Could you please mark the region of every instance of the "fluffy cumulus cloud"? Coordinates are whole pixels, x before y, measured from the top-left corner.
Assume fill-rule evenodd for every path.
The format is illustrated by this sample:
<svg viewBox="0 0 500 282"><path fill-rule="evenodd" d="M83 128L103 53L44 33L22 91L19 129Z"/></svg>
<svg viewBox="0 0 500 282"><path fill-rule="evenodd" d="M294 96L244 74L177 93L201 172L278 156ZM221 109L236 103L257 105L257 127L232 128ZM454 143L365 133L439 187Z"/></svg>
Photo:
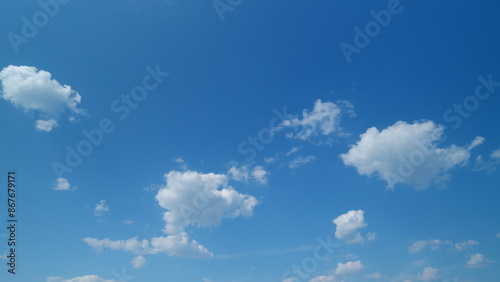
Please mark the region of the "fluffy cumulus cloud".
<svg viewBox="0 0 500 282"><path fill-rule="evenodd" d="M109 280L98 277L100 276L94 275L85 275L87 276L82 276L69 279L64 279L60 277L48 277L45 282L117 282L117 280Z"/></svg>
<svg viewBox="0 0 500 282"><path fill-rule="evenodd" d="M142 255L141 255L133 258L131 262L130 262L133 268L141 268L145 266L147 261Z"/></svg>
<svg viewBox="0 0 500 282"><path fill-rule="evenodd" d="M450 178L448 171L467 162L470 156L470 150L482 143L485 139L477 136L469 146L462 147L454 145L446 147L439 147L439 142L443 136L444 127L436 124L431 121L423 121L410 124L402 121L398 122L380 131L374 127L370 128L364 133L360 135L360 139L347 153L340 155L345 165L355 167L360 175L377 175L386 182L388 188L392 188L398 183L411 185L419 189L425 189L432 183L441 185Z"/></svg>
<svg viewBox="0 0 500 282"><path fill-rule="evenodd" d="M484 267L494 262L494 261L488 259L482 254L473 254L467 262L466 265L467 268L477 268Z"/></svg>
<svg viewBox="0 0 500 282"><path fill-rule="evenodd" d="M87 238L83 239L84 242L98 251L101 251L107 248L111 250L120 250L132 253L138 255L163 253L169 256L178 256L199 259L208 258L212 258L214 255L196 241L189 238L189 235L184 232L175 235L171 235L164 237L154 237L150 240L139 240L135 237L127 240L119 240L113 241L106 238L106 239L99 240L94 238ZM143 259L137 259L139 262Z"/></svg>
<svg viewBox="0 0 500 282"><path fill-rule="evenodd" d="M71 191L76 189L76 187L71 187L71 186L68 179L64 178L57 178L55 182L54 181L54 185L53 189L57 191Z"/></svg>
<svg viewBox="0 0 500 282"><path fill-rule="evenodd" d="M456 251L460 252L466 250L475 245L479 244L479 242L472 240L461 242L454 243L448 240L446 241L435 239L430 240L421 240L413 243L408 249L409 253L414 254L420 253L423 249L438 250L443 246L447 246L449 251L450 250Z"/></svg>
<svg viewBox="0 0 500 282"><path fill-rule="evenodd" d="M305 109L302 113L302 117L298 116L291 116L290 118L283 121L278 128L278 130L285 129L289 129L293 130L285 135L290 138L295 138L305 140L310 140L320 136L326 136L334 134L340 135L344 134L340 125L341 117L346 113L353 117L354 115L353 107L348 101L339 101L335 103L331 102L322 102L319 98L315 103L312 111Z"/></svg>
<svg viewBox="0 0 500 282"><path fill-rule="evenodd" d="M74 120L76 115L84 113L78 106L81 101L81 96L68 85L62 85L52 77L50 73L30 66L16 66L10 65L2 70L0 73L1 89L0 94L3 99L11 103L17 108L21 108L26 111L35 113L40 117L35 122L35 127L39 130L48 132L58 125L58 121L63 114L69 114L71 120Z"/></svg>
<svg viewBox="0 0 500 282"><path fill-rule="evenodd" d="M362 243L366 240L361 234L360 229L367 226L364 216L364 210L352 210L348 212L337 217L337 218L332 221L336 225L335 238L347 241L347 243L351 244L358 243ZM375 239L376 235L375 233L369 233L368 239L372 240Z"/></svg>
<svg viewBox="0 0 500 282"><path fill-rule="evenodd" d="M94 212L95 216L102 216L108 213L110 210L109 206L107 204L106 200L102 200L98 203L97 203L94 209Z"/></svg>
<svg viewBox="0 0 500 282"><path fill-rule="evenodd" d="M336 280L334 275L330 275L328 276L320 276L310 279L309 282L335 282Z"/></svg>
<svg viewBox="0 0 500 282"><path fill-rule="evenodd" d="M338 263L337 266L335 273L335 275L342 275L355 273L363 269L364 267L359 259L355 261L351 261L344 263L346 264L340 263Z"/></svg>
<svg viewBox="0 0 500 282"><path fill-rule="evenodd" d="M418 279L422 281L432 281L437 279L437 274L438 270L436 268L430 267L425 267L423 270L423 272L418 274Z"/></svg>
<svg viewBox="0 0 500 282"><path fill-rule="evenodd" d="M239 193L232 187L227 184L228 180L226 175L217 174L211 173L205 174L193 171L177 172L179 171L172 171L165 174L166 186L161 188L156 195L156 199L159 205L167 210L163 217L166 222L165 232L169 234L176 234L184 231L187 226L207 227L219 225L224 218L235 218L241 216L248 217L253 215L253 209L258 203L257 199L252 196Z"/></svg>
<svg viewBox="0 0 500 282"><path fill-rule="evenodd" d="M229 169L228 174L229 178L238 181L245 181L252 180L256 181L259 185L263 185L267 184L268 180L269 172L265 170L262 166L256 166L252 168L248 165L236 166L234 165Z"/></svg>

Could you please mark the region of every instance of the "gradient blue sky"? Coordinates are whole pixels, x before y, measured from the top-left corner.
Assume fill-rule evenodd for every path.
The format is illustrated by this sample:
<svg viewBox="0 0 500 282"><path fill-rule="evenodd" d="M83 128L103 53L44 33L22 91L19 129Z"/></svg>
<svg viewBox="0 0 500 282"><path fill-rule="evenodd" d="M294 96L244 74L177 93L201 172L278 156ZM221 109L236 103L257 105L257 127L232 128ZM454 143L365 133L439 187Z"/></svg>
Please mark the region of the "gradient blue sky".
<svg viewBox="0 0 500 282"><path fill-rule="evenodd" d="M0 3L1 32L0 49L0 121L0 173L6 177L8 171L16 170L18 187L18 263L16 275L7 274L5 228L0 235L0 281L203 281L495 281L500 279L500 226L499 191L500 135L498 128L500 100L499 3L495 1L468 2L420 1L244 1L113 0L56 2L59 9L23 43L11 45L12 33L23 38L23 16L30 22L44 11L37 1L19 0ZM115 128L70 172L58 175L53 168L54 161L65 165L66 145L74 148L86 138L82 132L98 128L103 119L109 119ZM124 119L112 104L142 84L149 68L169 72ZM356 26L362 30L374 20L372 12L399 7L365 47L355 46ZM202 193L205 186L214 194L190 221L174 212ZM431 152L407 175L400 175L405 160L424 151ZM335 250L319 261L314 255L320 241L330 241ZM5 226L7 217L6 193L0 192L0 218ZM261 132L271 141L252 149L249 140ZM347 60L340 47L342 41L359 49ZM57 122L57 126L34 128L36 120ZM124 240L149 240L145 248ZM152 237L171 241L153 247ZM229 9L220 17L213 3ZM175 218L170 221L163 219L167 211ZM456 108L468 102L462 115ZM34 80L18 79L19 72ZM400 176L393 182L387 175ZM485 87L484 79L494 81ZM63 84L72 88L64 93Z"/></svg>

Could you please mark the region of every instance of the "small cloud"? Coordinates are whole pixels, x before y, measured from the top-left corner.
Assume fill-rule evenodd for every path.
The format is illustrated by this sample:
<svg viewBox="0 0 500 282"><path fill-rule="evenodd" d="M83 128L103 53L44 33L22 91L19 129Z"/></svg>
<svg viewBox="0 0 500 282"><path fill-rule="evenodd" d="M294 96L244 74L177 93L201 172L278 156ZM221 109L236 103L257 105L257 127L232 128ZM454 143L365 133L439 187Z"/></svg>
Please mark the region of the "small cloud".
<svg viewBox="0 0 500 282"><path fill-rule="evenodd" d="M181 158L177 158L173 160L174 162L182 164L183 162L184 164L184 160Z"/></svg>
<svg viewBox="0 0 500 282"><path fill-rule="evenodd" d="M359 259L356 261L350 261L345 263L345 264L339 263L338 262L337 267L335 272L335 275L339 275L350 274L357 272L363 269L364 267Z"/></svg>
<svg viewBox="0 0 500 282"><path fill-rule="evenodd" d="M376 280L384 278L386 276L384 276L379 272L375 272L377 273L369 274L365 275L365 278L372 279Z"/></svg>
<svg viewBox="0 0 500 282"><path fill-rule="evenodd" d="M86 276L82 276L69 279L64 279L60 277L50 277L46 278L46 282L116 282L116 280L110 280L104 279L96 275L84 275Z"/></svg>
<svg viewBox="0 0 500 282"><path fill-rule="evenodd" d="M53 119L48 119L50 120L39 120L35 121L35 128L39 130L40 131L50 132L54 127L58 126L58 125L57 121Z"/></svg>
<svg viewBox="0 0 500 282"><path fill-rule="evenodd" d="M422 280L423 281L431 281L436 279L438 270L435 268L429 267L425 267L422 273L418 274L418 279Z"/></svg>
<svg viewBox="0 0 500 282"><path fill-rule="evenodd" d="M266 157L268 158L264 158L264 162L267 163L273 163L277 161L277 159L273 157Z"/></svg>
<svg viewBox="0 0 500 282"><path fill-rule="evenodd" d="M108 205L107 204L106 200L101 200L96 206L94 210L95 217L96 216L102 216L109 212L110 209Z"/></svg>
<svg viewBox="0 0 500 282"><path fill-rule="evenodd" d="M336 225L335 238L347 241L348 244L362 243L366 241L358 230L362 228L368 226L364 219L364 210L352 210L348 212L337 217L337 218L332 221ZM373 237L374 233L370 236Z"/></svg>
<svg viewBox="0 0 500 282"><path fill-rule="evenodd" d="M57 178L55 182L54 183L54 187L53 189L57 191L73 191L77 189L77 187L71 187L71 186L68 179L64 178Z"/></svg>
<svg viewBox="0 0 500 282"><path fill-rule="evenodd" d="M133 268L141 268L145 266L147 261L142 255L140 255L135 257L134 257L132 261L130 262Z"/></svg>
<svg viewBox="0 0 500 282"><path fill-rule="evenodd" d="M328 102L323 102L319 98L315 103L312 111L304 109L302 113L302 117L298 116L293 116L289 119L284 120L276 130L291 129L293 132L288 132L285 136L289 138L293 138L312 141L318 137L325 136L329 136L334 134L339 135L344 135L342 128L340 126L341 117L346 113L351 117L355 116L352 104L346 101Z"/></svg>
<svg viewBox="0 0 500 282"><path fill-rule="evenodd" d="M492 263L494 263L494 261L488 259L482 254L475 254L470 257L471 258L467 261L466 266L468 268L479 268L484 267Z"/></svg>
<svg viewBox="0 0 500 282"><path fill-rule="evenodd" d="M238 181L247 181L252 179L258 183L258 184L263 185L267 184L269 172L268 172L261 166L256 166L252 168L248 165L236 166L234 165L229 169L228 174L229 178Z"/></svg>
<svg viewBox="0 0 500 282"><path fill-rule="evenodd" d="M307 156L300 156L295 158L291 161L288 164L289 168L295 169L313 161L316 160L316 157L311 155Z"/></svg>
<svg viewBox="0 0 500 282"><path fill-rule="evenodd" d="M262 166L255 166L252 172L252 176L254 180L258 182L261 185L265 185L266 183L267 185L269 172L265 171Z"/></svg>
<svg viewBox="0 0 500 282"><path fill-rule="evenodd" d="M336 280L334 275L330 275L328 276L320 276L312 278L309 282L335 282Z"/></svg>
<svg viewBox="0 0 500 282"><path fill-rule="evenodd" d="M135 223L135 221L131 219L127 220L124 220L123 223L129 225Z"/></svg>
<svg viewBox="0 0 500 282"><path fill-rule="evenodd" d="M289 152L285 153L285 156L288 156L295 153L301 149L302 148L296 147L292 147Z"/></svg>

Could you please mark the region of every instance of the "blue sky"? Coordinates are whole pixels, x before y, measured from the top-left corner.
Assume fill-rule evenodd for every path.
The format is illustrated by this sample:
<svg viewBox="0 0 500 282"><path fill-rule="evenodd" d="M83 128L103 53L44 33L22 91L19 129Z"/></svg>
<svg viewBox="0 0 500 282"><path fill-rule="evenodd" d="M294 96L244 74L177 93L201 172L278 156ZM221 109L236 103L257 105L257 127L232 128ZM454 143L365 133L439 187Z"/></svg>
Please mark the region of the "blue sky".
<svg viewBox="0 0 500 282"><path fill-rule="evenodd" d="M92 282L113 281L415 281L494 281L500 277L499 189L500 139L497 122L500 103L500 42L497 35L499 3L399 1L247 1L101 0L97 1L25 0L1 3L0 78L0 118L3 127L0 142L0 173L17 172L16 275L9 274L6 228L0 234L0 279L4 281ZM0 196L0 220L7 225L6 182Z"/></svg>

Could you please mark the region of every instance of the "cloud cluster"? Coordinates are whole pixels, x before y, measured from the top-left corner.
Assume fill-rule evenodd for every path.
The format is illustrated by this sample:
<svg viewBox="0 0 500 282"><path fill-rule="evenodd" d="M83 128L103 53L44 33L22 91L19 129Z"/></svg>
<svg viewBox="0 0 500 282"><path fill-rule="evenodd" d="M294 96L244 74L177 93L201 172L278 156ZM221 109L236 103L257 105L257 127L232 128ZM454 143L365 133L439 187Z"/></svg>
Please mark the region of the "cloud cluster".
<svg viewBox="0 0 500 282"><path fill-rule="evenodd" d="M335 237L338 239L346 241L350 244L358 243L362 243L368 240L372 240L376 237L375 233L369 233L366 239L362 236L360 231L357 230L367 226L364 216L364 210L352 210L348 212L337 217L333 222L336 226Z"/></svg>
<svg viewBox="0 0 500 282"><path fill-rule="evenodd" d="M169 234L176 234L184 231L187 226L207 227L219 225L224 218L235 218L241 216L248 217L253 215L253 209L258 203L257 199L252 196L238 193L235 189L227 184L228 180L226 175L217 174L211 173L205 174L193 171L177 172L179 171L171 171L165 175L166 185L159 190L156 196L156 200L161 207L167 210L164 214L163 218L166 222L165 232Z"/></svg>
<svg viewBox="0 0 500 282"><path fill-rule="evenodd" d="M187 233L183 232L175 235L171 235L164 237L153 237L150 241L145 239L140 241L136 237L126 240L119 240L113 241L108 239L108 238L100 240L93 238L83 238L84 242L98 251L101 251L107 248L111 250L120 250L133 253L133 254L140 255L164 253L170 256L178 256L198 259L207 258L212 258L214 255L196 241L190 239ZM141 261L142 260L137 258L133 260Z"/></svg>
<svg viewBox="0 0 500 282"><path fill-rule="evenodd" d="M450 178L448 171L457 166L464 165L470 157L469 151L483 142L485 138L477 137L469 146L463 147L453 145L446 147L439 147L439 142L443 136L444 127L429 121L415 122L411 124L401 121L380 131L374 127L370 128L364 133L360 135L360 139L347 153L340 155L345 165L355 167L360 175L369 175L376 174L387 183L388 189L399 183L411 185L419 189L425 189L433 182L437 184Z"/></svg>
<svg viewBox="0 0 500 282"><path fill-rule="evenodd" d="M236 166L232 165L228 172L228 176L232 179L238 181L245 181L252 180L256 181L259 185L263 185L267 184L268 180L269 172L265 170L262 166L256 166L252 168L248 165Z"/></svg>
<svg viewBox="0 0 500 282"><path fill-rule="evenodd" d="M28 66L16 66L10 65L2 70L0 73L1 89L0 93L2 98L11 103L16 107L20 107L26 111L38 114L40 119L35 121L35 126L38 130L48 132L58 125L58 121L63 114L70 113L70 119L75 119L74 116L84 113L78 106L81 101L81 96L68 85L62 85L53 78L49 72Z"/></svg>
<svg viewBox="0 0 500 282"><path fill-rule="evenodd" d="M354 113L352 104L346 101L338 101L337 103L329 102L323 102L319 98L315 103L312 111L304 109L302 113L302 117L298 116L291 116L290 118L283 121L278 128L278 130L285 129L289 129L293 130L285 135L289 138L294 138L304 140L313 140L315 137L332 135L333 134L342 135L343 131L340 125L341 117L346 113L352 117Z"/></svg>

